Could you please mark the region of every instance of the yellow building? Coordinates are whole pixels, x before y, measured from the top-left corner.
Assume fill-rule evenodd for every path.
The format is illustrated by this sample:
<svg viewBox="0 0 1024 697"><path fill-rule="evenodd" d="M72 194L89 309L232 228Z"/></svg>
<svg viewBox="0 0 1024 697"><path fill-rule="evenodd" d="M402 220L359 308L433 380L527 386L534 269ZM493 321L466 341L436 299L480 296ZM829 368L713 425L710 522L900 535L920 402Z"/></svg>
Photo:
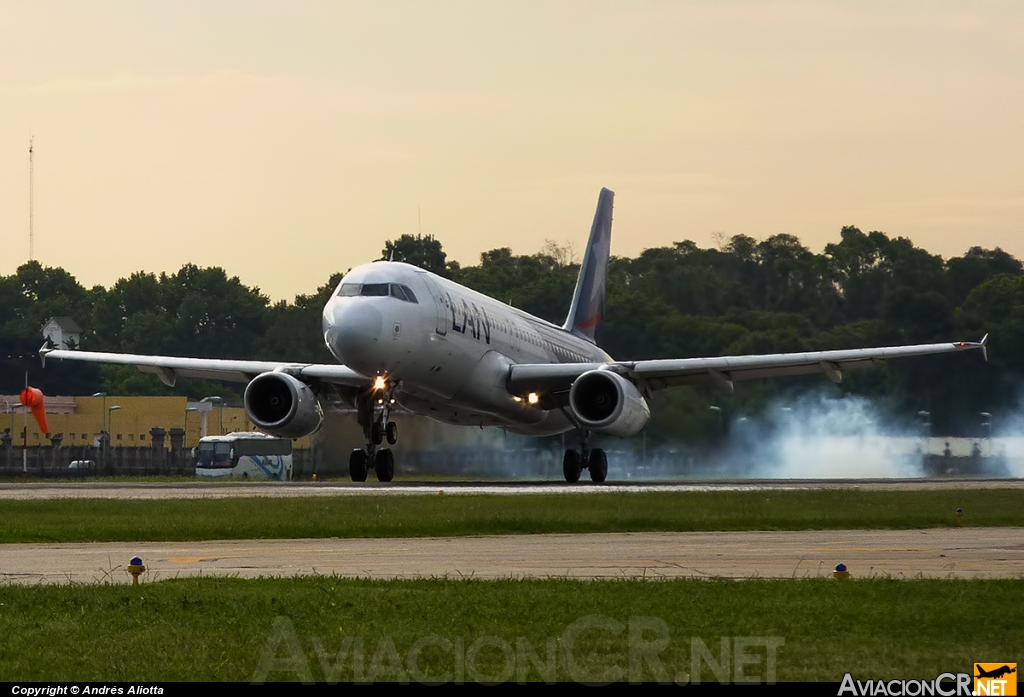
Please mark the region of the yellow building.
<svg viewBox="0 0 1024 697"><path fill-rule="evenodd" d="M109 395L105 397L45 397L46 415L51 434L63 434L63 446L81 446L98 444L103 430L109 431L111 447L151 447L151 429L161 428L168 432L164 447L170 447L170 429L186 429L185 448L195 447L202 436L256 430L242 408L226 406L211 402L193 402L184 397L129 397ZM22 407L18 396L0 395L0 432L9 430L15 445L21 445L26 437L28 446L48 445L48 441L28 409ZM295 448L308 448L310 439L306 437L293 442Z"/></svg>

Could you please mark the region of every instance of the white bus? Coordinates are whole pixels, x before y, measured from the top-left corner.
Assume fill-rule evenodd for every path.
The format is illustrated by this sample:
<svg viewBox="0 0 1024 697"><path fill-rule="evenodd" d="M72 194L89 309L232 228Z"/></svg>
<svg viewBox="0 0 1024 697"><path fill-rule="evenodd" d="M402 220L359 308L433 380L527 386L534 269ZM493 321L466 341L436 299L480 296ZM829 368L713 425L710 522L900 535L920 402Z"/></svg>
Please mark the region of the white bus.
<svg viewBox="0 0 1024 697"><path fill-rule="evenodd" d="M210 436L202 438L196 451L195 473L201 477L231 477L288 481L292 479L292 448L290 439L277 438L256 432L236 432L220 436Z"/></svg>

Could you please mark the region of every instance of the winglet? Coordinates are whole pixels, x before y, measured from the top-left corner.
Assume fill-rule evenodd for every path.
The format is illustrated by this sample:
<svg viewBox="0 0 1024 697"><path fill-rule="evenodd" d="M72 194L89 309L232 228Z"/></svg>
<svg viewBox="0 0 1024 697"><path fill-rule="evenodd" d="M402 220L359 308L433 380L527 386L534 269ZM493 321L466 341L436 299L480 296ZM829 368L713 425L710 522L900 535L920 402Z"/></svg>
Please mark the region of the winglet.
<svg viewBox="0 0 1024 697"><path fill-rule="evenodd" d="M982 351L983 359L987 362L988 358L987 351L987 342L989 334L987 332L979 342L960 341L954 344L954 349L959 350L976 349L980 348Z"/></svg>
<svg viewBox="0 0 1024 697"><path fill-rule="evenodd" d="M45 369L46 358L47 354L53 350L55 350L48 345L48 343L44 343L42 347L39 349L39 353L41 361L41 366Z"/></svg>
<svg viewBox="0 0 1024 697"><path fill-rule="evenodd" d="M598 204L569 313L565 322L563 329L594 343L596 328L604 319L608 267L614 192L604 187L600 192Z"/></svg>

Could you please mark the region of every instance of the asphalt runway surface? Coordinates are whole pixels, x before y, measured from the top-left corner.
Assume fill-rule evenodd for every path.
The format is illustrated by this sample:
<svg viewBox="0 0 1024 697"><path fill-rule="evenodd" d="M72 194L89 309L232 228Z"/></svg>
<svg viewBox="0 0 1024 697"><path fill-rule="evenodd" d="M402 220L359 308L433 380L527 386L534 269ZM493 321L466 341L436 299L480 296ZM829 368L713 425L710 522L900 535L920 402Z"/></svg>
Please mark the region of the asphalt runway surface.
<svg viewBox="0 0 1024 697"><path fill-rule="evenodd" d="M382 579L432 577L492 579L524 577L594 579L627 578L795 578L829 576L837 563L845 563L854 577L1024 578L1024 530L1017 528L946 528L918 530L858 530L514 535L442 538L328 539L0 545L0 582L18 584L63 583L129 583L125 564L137 554L147 566L144 582L191 576L234 576L243 578L320 574Z"/></svg>
<svg viewBox="0 0 1024 697"><path fill-rule="evenodd" d="M386 483L314 482L76 482L69 483L13 482L0 483L0 500L19 500L73 498L101 498L124 499L345 496L370 495L435 495L442 491L447 495L585 494L616 492L665 492L860 489L877 491L1008 488L1024 488L1024 479L877 479L759 480L730 479L726 480L702 480L592 483L584 481L577 483L529 481L478 482L416 481Z"/></svg>

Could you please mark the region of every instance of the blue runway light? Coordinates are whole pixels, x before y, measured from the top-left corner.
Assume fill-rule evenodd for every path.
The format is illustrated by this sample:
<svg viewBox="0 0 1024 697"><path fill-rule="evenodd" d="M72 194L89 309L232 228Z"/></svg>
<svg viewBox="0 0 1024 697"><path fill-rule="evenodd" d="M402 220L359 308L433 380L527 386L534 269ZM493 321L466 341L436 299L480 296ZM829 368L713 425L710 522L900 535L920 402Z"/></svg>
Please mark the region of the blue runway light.
<svg viewBox="0 0 1024 697"><path fill-rule="evenodd" d="M146 571L146 567L144 566L140 557L136 556L131 559L127 569L128 574L132 576L132 585L137 586L138 582L139 576Z"/></svg>

